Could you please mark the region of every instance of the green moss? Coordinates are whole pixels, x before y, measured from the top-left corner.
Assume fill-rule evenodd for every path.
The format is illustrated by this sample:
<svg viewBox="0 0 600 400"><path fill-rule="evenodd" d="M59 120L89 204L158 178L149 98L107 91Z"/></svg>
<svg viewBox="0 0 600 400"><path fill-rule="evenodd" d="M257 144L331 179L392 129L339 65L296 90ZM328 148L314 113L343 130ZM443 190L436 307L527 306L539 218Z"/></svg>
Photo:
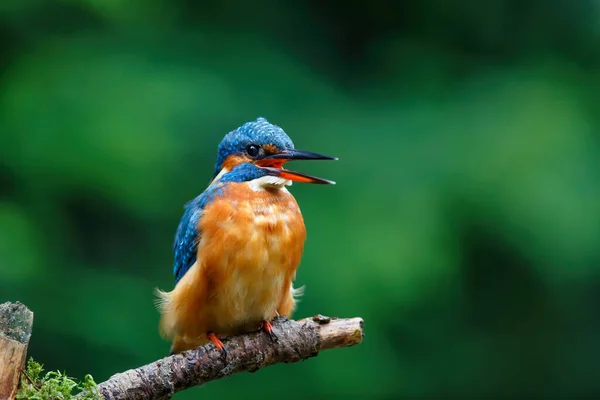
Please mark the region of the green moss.
<svg viewBox="0 0 600 400"><path fill-rule="evenodd" d="M30 358L28 362L26 370L21 379L21 383L20 388L17 394L17 399L36 400L65 400L74 399L76 394L79 393L78 399L85 400L102 400L103 396L98 392L97 385L91 375L86 375L82 382L77 382L65 374L58 371L51 371L46 373L42 378L43 366L39 363Z"/></svg>

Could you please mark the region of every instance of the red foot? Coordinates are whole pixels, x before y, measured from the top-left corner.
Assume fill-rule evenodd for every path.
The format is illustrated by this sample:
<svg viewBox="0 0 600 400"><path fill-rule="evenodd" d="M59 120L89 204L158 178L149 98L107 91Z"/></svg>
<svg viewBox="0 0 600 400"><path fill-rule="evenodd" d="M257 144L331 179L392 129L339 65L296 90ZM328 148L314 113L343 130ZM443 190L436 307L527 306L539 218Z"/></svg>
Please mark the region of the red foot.
<svg viewBox="0 0 600 400"><path fill-rule="evenodd" d="M216 334L211 332L207 334L207 337L215 346L221 353L225 358L227 354L227 352L223 343L220 339L219 335Z"/></svg>
<svg viewBox="0 0 600 400"><path fill-rule="evenodd" d="M274 332L273 329L272 324L268 321L264 320L266 321L263 321L263 327L266 332L269 336L272 341L276 341L279 339L278 338Z"/></svg>

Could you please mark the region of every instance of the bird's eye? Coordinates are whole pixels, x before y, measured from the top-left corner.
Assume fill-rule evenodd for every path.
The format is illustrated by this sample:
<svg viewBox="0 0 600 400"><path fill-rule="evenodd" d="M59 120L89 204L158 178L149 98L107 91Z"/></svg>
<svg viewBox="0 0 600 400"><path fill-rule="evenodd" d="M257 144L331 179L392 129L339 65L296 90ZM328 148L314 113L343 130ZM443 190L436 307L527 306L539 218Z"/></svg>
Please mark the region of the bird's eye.
<svg viewBox="0 0 600 400"><path fill-rule="evenodd" d="M256 157L259 153L259 147L255 145L251 144L252 145L248 145L246 149L247 154L251 157Z"/></svg>

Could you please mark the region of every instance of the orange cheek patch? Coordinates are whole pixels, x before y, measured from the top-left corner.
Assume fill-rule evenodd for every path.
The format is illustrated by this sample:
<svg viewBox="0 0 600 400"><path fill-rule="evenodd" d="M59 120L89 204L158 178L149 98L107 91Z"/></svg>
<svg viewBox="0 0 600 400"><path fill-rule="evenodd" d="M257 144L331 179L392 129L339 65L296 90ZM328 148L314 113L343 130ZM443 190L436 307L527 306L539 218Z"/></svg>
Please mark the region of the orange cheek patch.
<svg viewBox="0 0 600 400"><path fill-rule="evenodd" d="M231 155L226 158L221 167L221 169L222 169L226 168L231 171L234 167L242 163L251 161L250 160L250 159L244 156L236 155Z"/></svg>
<svg viewBox="0 0 600 400"><path fill-rule="evenodd" d="M268 145L264 145L263 148L267 154L275 154L280 152L279 148L276 146L272 144L266 144Z"/></svg>

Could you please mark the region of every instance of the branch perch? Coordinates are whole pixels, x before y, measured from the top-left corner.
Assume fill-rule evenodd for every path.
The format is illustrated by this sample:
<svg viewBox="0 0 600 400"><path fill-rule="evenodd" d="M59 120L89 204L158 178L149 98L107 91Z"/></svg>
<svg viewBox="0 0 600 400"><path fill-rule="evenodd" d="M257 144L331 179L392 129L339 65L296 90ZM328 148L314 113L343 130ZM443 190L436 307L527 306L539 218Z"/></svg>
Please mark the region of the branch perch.
<svg viewBox="0 0 600 400"><path fill-rule="evenodd" d="M314 317L296 321L280 318L272 324L278 339L274 344L265 332L254 332L233 337L224 341L228 353L225 360L220 352L211 344L170 356L138 368L114 375L108 380L97 385L106 400L140 400L144 399L159 400L169 399L177 392L240 372L254 372L261 368L278 363L297 362L317 355L319 351L340 347L352 346L361 343L363 338L363 322L362 318L336 319L318 315Z"/></svg>
<svg viewBox="0 0 600 400"><path fill-rule="evenodd" d="M98 390L106 400L160 400L169 399L177 392L240 372L254 372L261 368L278 363L297 362L317 355L319 351L340 347L352 346L361 343L363 338L363 322L362 318L338 319L316 315L316 316L298 321L279 318L272 325L278 339L274 343L265 332L259 331L237 336L224 340L228 353L226 358L211 344L170 356L138 368L114 375L108 380L98 385ZM17 302L0 304L0 399L13 399L17 389L20 372L24 364L33 321L33 313L22 304Z"/></svg>

